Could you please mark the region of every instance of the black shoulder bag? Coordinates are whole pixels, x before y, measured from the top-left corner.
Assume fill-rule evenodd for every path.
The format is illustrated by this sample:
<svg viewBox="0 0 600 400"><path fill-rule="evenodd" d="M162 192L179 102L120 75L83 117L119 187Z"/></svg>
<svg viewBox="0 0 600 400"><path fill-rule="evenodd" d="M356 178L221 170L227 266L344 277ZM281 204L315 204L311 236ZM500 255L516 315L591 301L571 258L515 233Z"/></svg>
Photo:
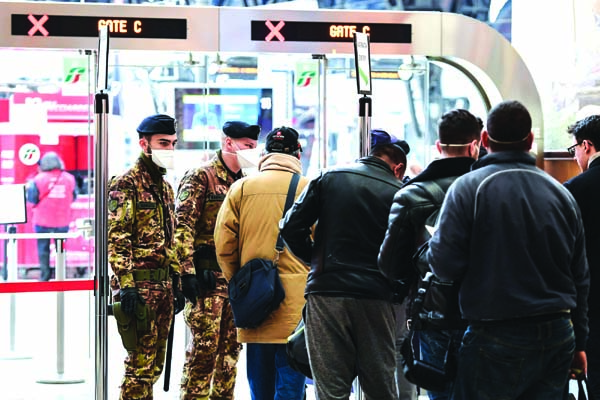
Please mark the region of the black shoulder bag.
<svg viewBox="0 0 600 400"><path fill-rule="evenodd" d="M261 325L266 318L281 304L285 297L285 293L278 273L277 266L279 255L283 250L283 241L279 233L276 245L276 256L275 260L256 258L249 261L230 279L228 287L229 299L233 313L235 325L239 328L255 328ZM300 177L298 174L294 174L291 180L283 212L283 217L293 203L298 182Z"/></svg>

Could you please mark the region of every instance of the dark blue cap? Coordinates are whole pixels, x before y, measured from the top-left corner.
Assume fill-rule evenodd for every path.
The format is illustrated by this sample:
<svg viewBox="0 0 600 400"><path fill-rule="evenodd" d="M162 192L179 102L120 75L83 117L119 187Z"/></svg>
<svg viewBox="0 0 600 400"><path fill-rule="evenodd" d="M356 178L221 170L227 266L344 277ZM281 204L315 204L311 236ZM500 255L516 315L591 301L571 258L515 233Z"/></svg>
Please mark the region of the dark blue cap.
<svg viewBox="0 0 600 400"><path fill-rule="evenodd" d="M410 151L410 147L406 141L396 138L385 131L380 129L373 129L371 132L371 151L377 146L384 145L394 145L400 149L406 155L408 155Z"/></svg>
<svg viewBox="0 0 600 400"><path fill-rule="evenodd" d="M176 133L176 124L175 120L171 117L167 115L161 114L157 114L145 118L140 124L137 129L137 132L141 135L166 134L170 135Z"/></svg>
<svg viewBox="0 0 600 400"><path fill-rule="evenodd" d="M259 125L250 125L244 122L240 121L226 121L222 129L224 134L231 138L237 139L244 138L249 138L253 140L257 140L261 129Z"/></svg>

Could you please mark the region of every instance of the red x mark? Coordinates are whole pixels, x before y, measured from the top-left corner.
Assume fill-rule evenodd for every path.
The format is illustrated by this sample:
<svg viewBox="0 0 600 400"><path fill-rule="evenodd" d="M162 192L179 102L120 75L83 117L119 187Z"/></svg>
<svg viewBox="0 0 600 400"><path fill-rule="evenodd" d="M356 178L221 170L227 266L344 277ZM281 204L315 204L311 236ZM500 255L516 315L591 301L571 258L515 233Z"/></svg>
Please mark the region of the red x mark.
<svg viewBox="0 0 600 400"><path fill-rule="evenodd" d="M280 31L286 23L284 21L280 21L275 27L271 22L272 21L267 20L264 24L270 29L270 33L265 37L265 41L270 41L275 37L280 41L285 41L285 40L284 36L280 33Z"/></svg>
<svg viewBox="0 0 600 400"><path fill-rule="evenodd" d="M44 36L48 36L49 32L43 27L43 24L49 19L47 15L43 15L40 19L39 21L31 14L29 14L28 19L32 24L32 28L28 31L28 36L32 36L38 31Z"/></svg>

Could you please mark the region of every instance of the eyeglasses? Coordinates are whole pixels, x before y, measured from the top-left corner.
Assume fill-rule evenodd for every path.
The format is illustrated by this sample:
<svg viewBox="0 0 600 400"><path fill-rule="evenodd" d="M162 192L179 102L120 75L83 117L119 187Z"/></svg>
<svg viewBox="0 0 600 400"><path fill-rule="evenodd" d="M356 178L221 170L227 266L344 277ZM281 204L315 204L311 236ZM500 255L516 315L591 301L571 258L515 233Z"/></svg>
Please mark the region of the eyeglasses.
<svg viewBox="0 0 600 400"><path fill-rule="evenodd" d="M576 147L582 144L583 142L579 143L577 143L567 148L567 152L569 153L571 157L574 157L575 155L575 147Z"/></svg>

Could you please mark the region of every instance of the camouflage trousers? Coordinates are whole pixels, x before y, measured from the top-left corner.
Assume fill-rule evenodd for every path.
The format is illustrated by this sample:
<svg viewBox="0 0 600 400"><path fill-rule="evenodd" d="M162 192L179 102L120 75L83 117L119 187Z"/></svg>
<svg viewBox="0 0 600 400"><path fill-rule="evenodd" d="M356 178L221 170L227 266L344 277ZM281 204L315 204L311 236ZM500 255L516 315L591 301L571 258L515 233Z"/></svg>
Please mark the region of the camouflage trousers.
<svg viewBox="0 0 600 400"><path fill-rule="evenodd" d="M136 282L139 292L146 302L155 311L156 319L150 323L150 333L138 338L138 350L129 352L125 360L125 374L121 385L120 400L153 400L153 386L159 378L162 372L165 360L167 339L173 316L173 296L170 282L159 283L141 282Z"/></svg>
<svg viewBox="0 0 600 400"><path fill-rule="evenodd" d="M186 355L181 384L181 400L229 400L233 399L236 374L238 370L236 366L242 346L237 340L237 334L230 305L228 299L220 296L199 297L195 308L191 303L187 303L184 312L184 318L192 333L192 337L186 348Z"/></svg>

